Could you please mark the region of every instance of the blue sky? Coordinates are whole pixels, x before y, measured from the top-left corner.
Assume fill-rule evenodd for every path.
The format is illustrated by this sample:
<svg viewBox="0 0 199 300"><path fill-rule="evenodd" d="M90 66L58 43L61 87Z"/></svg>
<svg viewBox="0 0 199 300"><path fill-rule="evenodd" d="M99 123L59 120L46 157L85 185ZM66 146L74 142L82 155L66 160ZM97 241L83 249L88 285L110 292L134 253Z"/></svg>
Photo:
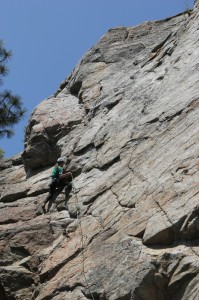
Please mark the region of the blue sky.
<svg viewBox="0 0 199 300"><path fill-rule="evenodd" d="M109 29L119 26L134 26L149 20L157 20L172 16L184 11L187 6L193 7L194 0L104 0L97 1L90 0L0 0L1 13L0 24L0 39L4 40L5 47L13 52L13 56L8 65L10 70L9 75L5 77L3 86L0 86L0 90L8 89L21 96L25 107L27 108L27 114L23 121L15 126L15 136L10 139L5 138L0 140L0 148L4 148L6 158L23 151L24 127L27 126L30 115L34 108L43 100L51 95L56 91L60 84L71 72L81 58L83 54L91 48Z"/></svg>

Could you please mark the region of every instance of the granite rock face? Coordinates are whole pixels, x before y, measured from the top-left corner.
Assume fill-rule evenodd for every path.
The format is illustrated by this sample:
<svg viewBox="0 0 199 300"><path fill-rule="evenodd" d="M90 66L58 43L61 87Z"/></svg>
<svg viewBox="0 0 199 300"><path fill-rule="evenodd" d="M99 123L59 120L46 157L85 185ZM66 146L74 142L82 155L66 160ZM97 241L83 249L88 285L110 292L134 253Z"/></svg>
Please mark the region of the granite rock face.
<svg viewBox="0 0 199 300"><path fill-rule="evenodd" d="M83 57L70 76L63 82L55 94L38 105L32 114L26 134L24 152L0 163L1 174L0 183L0 295L2 300L63 300L67 299L78 300L94 299L100 300L193 300L199 297L199 129L199 2L196 1L194 10L162 21L147 22L136 27L121 27L109 30ZM73 191L66 199L63 193L57 193L56 198L46 214L42 213L41 206L47 194L51 167L59 155L67 157L68 168L73 172Z"/></svg>

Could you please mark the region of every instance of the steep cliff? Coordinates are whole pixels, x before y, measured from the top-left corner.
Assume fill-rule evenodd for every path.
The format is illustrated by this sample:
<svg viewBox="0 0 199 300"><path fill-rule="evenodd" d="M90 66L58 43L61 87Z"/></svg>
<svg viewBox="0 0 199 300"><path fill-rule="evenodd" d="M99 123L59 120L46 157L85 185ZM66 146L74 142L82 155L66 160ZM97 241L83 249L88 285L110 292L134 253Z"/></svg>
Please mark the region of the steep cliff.
<svg viewBox="0 0 199 300"><path fill-rule="evenodd" d="M84 56L68 78L62 83L56 93L38 105L32 114L26 133L24 152L0 163L1 173L0 184L0 300L64 300L68 299L131 300L199 300L199 147L199 1L196 1L194 10L162 21L147 22L136 27L121 27L109 30ZM67 157L68 167L73 173L73 191L66 199L64 193L59 193L46 214L42 213L41 206L47 194L50 172L53 165L59 155Z"/></svg>

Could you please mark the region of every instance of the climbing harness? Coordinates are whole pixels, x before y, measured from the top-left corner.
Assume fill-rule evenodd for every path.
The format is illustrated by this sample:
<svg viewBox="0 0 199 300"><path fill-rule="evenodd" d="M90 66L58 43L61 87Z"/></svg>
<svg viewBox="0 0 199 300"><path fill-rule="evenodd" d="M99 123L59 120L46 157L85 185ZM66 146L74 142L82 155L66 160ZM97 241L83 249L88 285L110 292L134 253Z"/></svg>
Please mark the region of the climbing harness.
<svg viewBox="0 0 199 300"><path fill-rule="evenodd" d="M84 243L84 238L82 226L80 211L79 203L77 193L77 191L74 185L74 179L72 174L71 172L72 182L72 193L73 193L75 197L75 201L77 214L77 219L79 223L81 239L81 246L82 264L82 272L86 286L92 298L92 300L96 300L95 299L91 291L88 281L86 277L85 266L85 259L84 250L85 252Z"/></svg>

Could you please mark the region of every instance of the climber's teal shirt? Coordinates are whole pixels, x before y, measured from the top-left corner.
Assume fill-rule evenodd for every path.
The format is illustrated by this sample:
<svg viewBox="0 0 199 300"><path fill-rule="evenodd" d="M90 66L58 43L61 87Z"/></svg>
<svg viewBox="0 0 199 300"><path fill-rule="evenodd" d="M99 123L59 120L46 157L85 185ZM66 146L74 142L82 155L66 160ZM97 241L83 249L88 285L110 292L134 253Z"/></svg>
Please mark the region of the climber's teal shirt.
<svg viewBox="0 0 199 300"><path fill-rule="evenodd" d="M59 179L59 175L63 174L63 168L60 166L54 166L52 170L52 176L51 174L52 178Z"/></svg>

